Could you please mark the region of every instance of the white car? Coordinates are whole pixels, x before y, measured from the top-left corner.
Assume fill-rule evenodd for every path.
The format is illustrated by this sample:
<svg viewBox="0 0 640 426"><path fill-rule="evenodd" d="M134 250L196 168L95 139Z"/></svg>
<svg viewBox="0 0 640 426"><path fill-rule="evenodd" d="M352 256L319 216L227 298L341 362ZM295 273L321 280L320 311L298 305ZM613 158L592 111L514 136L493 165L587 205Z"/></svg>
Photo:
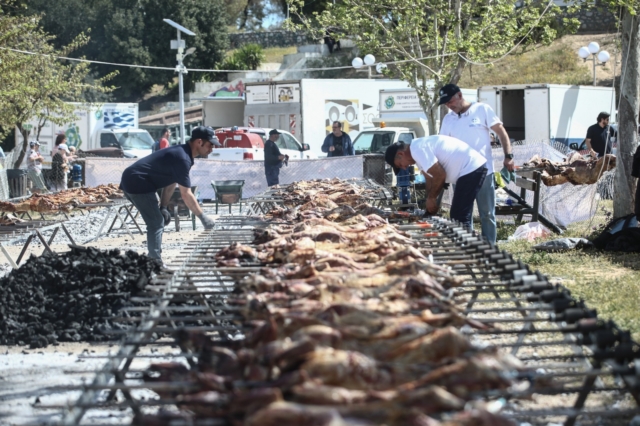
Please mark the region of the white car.
<svg viewBox="0 0 640 426"><path fill-rule="evenodd" d="M318 158L317 155L309 151L309 146L306 144L301 144L290 132L278 129L277 129L281 134L276 143L283 155L288 155L292 159L298 158L301 159L314 159ZM268 132L272 129L258 128L248 128L249 132L259 134L265 143L268 137Z"/></svg>
<svg viewBox="0 0 640 426"><path fill-rule="evenodd" d="M224 128L216 129L216 133L224 147L220 148L214 148L208 158L223 161L264 160L264 150L261 145L259 148L255 140L250 142L251 138L246 138L246 133L250 133L253 138L259 137L263 143L267 141L269 129L248 127L237 127L235 128ZM302 144L289 132L282 130L278 130L281 134L276 143L283 155L288 155L290 159L314 159L318 157L309 151L309 146L306 144ZM227 147L227 141L235 142L242 141L242 142L230 144L238 147ZM244 138L238 131L245 134Z"/></svg>

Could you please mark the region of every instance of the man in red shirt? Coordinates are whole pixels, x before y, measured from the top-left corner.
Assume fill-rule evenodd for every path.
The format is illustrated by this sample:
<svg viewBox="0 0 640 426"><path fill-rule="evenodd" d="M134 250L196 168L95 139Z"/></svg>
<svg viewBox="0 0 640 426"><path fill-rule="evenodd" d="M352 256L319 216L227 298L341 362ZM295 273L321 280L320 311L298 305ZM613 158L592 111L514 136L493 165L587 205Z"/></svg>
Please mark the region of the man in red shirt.
<svg viewBox="0 0 640 426"><path fill-rule="evenodd" d="M170 147L169 139L171 135L169 128L165 127L162 132L162 135L160 140L159 149L164 149Z"/></svg>

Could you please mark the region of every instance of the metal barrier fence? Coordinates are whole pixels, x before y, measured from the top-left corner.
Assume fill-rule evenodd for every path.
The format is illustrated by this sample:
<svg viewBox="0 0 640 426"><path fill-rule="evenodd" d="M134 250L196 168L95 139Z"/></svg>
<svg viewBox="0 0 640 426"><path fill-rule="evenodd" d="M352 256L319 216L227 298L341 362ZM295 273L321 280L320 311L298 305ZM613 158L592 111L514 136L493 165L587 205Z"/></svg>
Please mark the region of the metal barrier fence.
<svg viewBox="0 0 640 426"><path fill-rule="evenodd" d="M215 199L215 194L210 181L237 180L244 180L243 198L247 198L268 190L265 174L263 161L222 161L197 158L191 170L191 186L198 186L198 199ZM350 156L345 157L304 160L290 160L287 166L281 167L279 177L281 185L298 181L329 178L339 178L346 179L363 177L363 156ZM135 159L115 158L86 158L85 163L86 186L95 186L108 183L120 183L124 169L135 162Z"/></svg>

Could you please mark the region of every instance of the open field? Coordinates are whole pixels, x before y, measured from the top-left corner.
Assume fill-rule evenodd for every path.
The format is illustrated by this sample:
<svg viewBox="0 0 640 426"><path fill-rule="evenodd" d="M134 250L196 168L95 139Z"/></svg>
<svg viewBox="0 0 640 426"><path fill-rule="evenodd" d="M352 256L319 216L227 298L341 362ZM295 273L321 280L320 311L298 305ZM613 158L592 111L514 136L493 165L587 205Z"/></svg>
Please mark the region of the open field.
<svg viewBox="0 0 640 426"><path fill-rule="evenodd" d="M600 317L614 319L623 329L630 329L635 341L640 340L640 253L623 253L603 252L591 249L583 249L552 253L533 250L534 243L522 241L499 242L499 247L511 253L517 258L550 277L562 279L562 284L571 290L574 296L585 299L589 307L597 309ZM583 223L572 224L562 237L585 237L594 232L592 226L598 228L607 220L601 209L590 227ZM504 239L514 231L515 225L504 225L499 228L498 239ZM604 208L612 212L612 201L601 202ZM554 235L547 239L560 238Z"/></svg>

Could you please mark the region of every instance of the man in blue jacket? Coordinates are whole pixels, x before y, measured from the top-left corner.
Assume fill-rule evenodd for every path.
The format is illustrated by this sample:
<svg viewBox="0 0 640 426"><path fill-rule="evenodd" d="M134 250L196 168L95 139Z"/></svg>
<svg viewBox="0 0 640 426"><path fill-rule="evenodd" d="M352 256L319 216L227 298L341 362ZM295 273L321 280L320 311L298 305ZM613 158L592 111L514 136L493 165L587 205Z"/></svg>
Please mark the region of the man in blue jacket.
<svg viewBox="0 0 640 426"><path fill-rule="evenodd" d="M328 134L325 139L321 151L327 153L329 157L335 157L351 155L355 155L355 150L349 135L346 133L342 132L342 124L338 121L334 121L332 127L332 133Z"/></svg>

